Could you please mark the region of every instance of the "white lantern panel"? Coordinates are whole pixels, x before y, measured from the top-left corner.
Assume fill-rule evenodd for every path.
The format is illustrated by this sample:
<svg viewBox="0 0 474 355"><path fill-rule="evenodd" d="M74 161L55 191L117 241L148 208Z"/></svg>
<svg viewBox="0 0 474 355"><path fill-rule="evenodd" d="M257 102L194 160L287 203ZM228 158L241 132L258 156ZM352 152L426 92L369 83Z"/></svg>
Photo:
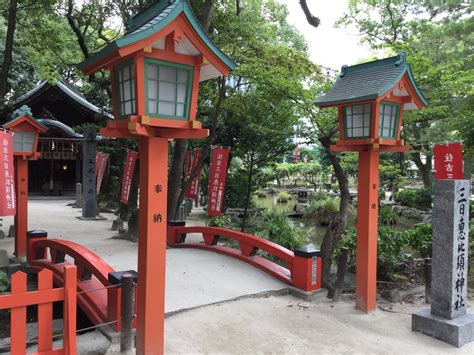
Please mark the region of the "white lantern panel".
<svg viewBox="0 0 474 355"><path fill-rule="evenodd" d="M159 69L159 77L160 81L169 81L176 82L176 69L173 67L164 66L160 66Z"/></svg>
<svg viewBox="0 0 474 355"><path fill-rule="evenodd" d="M183 117L185 116L185 105L183 104L179 104L179 102L176 106L176 116Z"/></svg>
<svg viewBox="0 0 474 355"><path fill-rule="evenodd" d="M186 85L180 84L178 84L177 91L177 102L182 103L186 102Z"/></svg>
<svg viewBox="0 0 474 355"><path fill-rule="evenodd" d="M154 100L156 100L158 96L158 81L152 80L148 80L148 98Z"/></svg>
<svg viewBox="0 0 474 355"><path fill-rule="evenodd" d="M148 112L152 114L156 114L157 112L157 101L155 100L149 100L148 103Z"/></svg>
<svg viewBox="0 0 474 355"><path fill-rule="evenodd" d="M175 104L173 103L168 102L164 101L159 101L158 112L158 114L173 116L175 115Z"/></svg>
<svg viewBox="0 0 474 355"><path fill-rule="evenodd" d="M172 83L162 82L160 82L159 89L159 98L160 100L171 101L176 101L176 84Z"/></svg>

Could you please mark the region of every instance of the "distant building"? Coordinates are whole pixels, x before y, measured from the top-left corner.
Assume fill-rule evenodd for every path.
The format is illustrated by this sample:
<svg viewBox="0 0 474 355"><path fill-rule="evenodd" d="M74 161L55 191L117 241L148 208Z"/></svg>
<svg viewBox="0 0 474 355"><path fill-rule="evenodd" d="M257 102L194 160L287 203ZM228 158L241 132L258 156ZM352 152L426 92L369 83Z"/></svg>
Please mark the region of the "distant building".
<svg viewBox="0 0 474 355"><path fill-rule="evenodd" d="M33 193L41 193L45 195L58 195L75 191L75 184L82 181L82 135L75 131L73 127L96 122L105 118L109 119L111 116L86 100L82 94L67 83L61 81L54 84L43 82L36 87L19 98L14 105L14 110L24 105L29 107L35 119L48 128L47 132L39 136L38 150L43 155L36 161L31 161L29 171L29 191ZM0 124L4 123L10 119L4 116L0 118Z"/></svg>

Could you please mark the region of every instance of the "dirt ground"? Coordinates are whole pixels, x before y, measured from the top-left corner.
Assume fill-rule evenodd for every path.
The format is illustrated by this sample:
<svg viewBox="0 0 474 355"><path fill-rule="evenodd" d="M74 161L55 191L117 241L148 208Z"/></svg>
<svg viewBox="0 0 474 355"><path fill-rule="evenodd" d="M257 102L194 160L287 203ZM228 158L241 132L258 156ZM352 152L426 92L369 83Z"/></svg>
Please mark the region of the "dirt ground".
<svg viewBox="0 0 474 355"><path fill-rule="evenodd" d="M411 314L426 305L420 301L411 304L407 303L383 306L386 310L379 309L374 313L366 315L354 310L354 300L347 296L341 302L334 304L321 293L313 302L305 302L290 295L250 298L203 307L169 317L166 321L165 351L169 354L189 354L194 353L271 354L474 354L474 343L470 343L459 349L424 335L411 331Z"/></svg>

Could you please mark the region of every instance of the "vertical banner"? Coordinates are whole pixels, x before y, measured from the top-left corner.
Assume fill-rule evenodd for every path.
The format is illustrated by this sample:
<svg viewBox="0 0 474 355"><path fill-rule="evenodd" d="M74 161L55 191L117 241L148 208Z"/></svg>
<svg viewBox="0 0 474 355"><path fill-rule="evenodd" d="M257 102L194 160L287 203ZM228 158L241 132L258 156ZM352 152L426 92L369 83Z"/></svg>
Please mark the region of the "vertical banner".
<svg viewBox="0 0 474 355"><path fill-rule="evenodd" d="M221 216L224 198L228 162L230 149L229 147L215 147L212 152L212 155L210 171L208 193L208 215L214 217Z"/></svg>
<svg viewBox="0 0 474 355"><path fill-rule="evenodd" d="M96 173L97 177L96 182L96 187L97 195L98 193L99 195L102 182L109 157L109 153L97 152L96 155Z"/></svg>
<svg viewBox="0 0 474 355"><path fill-rule="evenodd" d="M439 180L446 179L463 179L463 162L462 143L454 143L452 144L440 145L436 145L433 147L434 159L434 164L435 172L434 177Z"/></svg>
<svg viewBox="0 0 474 355"><path fill-rule="evenodd" d="M14 187L13 142L13 133L4 130L0 130L0 145L1 149L0 160L0 212L0 216L11 216L16 214L15 190Z"/></svg>
<svg viewBox="0 0 474 355"><path fill-rule="evenodd" d="M184 161L183 170L184 176L185 178L189 177L191 173L192 161L192 152L190 151L186 151Z"/></svg>
<svg viewBox="0 0 474 355"><path fill-rule="evenodd" d="M186 197L192 199L196 199L198 195L199 185L199 180L202 168L202 164L198 171L196 176L193 180L191 184L186 192ZM191 172L194 171L195 168L202 155L202 149L196 149L194 153L194 157L192 165Z"/></svg>
<svg viewBox="0 0 474 355"><path fill-rule="evenodd" d="M126 155L124 165L124 169L122 181L121 202L127 204L128 202L131 185L133 178L134 173L135 165L138 155L138 153L133 151L128 151Z"/></svg>

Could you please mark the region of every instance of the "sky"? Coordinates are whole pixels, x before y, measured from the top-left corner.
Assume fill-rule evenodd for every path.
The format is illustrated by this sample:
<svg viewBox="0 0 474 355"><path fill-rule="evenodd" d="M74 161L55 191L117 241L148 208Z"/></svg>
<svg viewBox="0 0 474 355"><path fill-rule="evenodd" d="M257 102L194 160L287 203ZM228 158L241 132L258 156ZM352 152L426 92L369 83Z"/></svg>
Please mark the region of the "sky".
<svg viewBox="0 0 474 355"><path fill-rule="evenodd" d="M321 21L320 25L316 28L308 24L301 8L298 0L278 0L287 5L289 12L288 22L294 25L305 38L308 43L310 56L315 63L339 71L342 65L351 65L356 63L360 59L370 57L371 53L367 45L360 45L360 37L357 33L356 29L335 28L334 24L342 15L347 10L348 4L348 0L307 0L308 6L313 14L318 17Z"/></svg>

